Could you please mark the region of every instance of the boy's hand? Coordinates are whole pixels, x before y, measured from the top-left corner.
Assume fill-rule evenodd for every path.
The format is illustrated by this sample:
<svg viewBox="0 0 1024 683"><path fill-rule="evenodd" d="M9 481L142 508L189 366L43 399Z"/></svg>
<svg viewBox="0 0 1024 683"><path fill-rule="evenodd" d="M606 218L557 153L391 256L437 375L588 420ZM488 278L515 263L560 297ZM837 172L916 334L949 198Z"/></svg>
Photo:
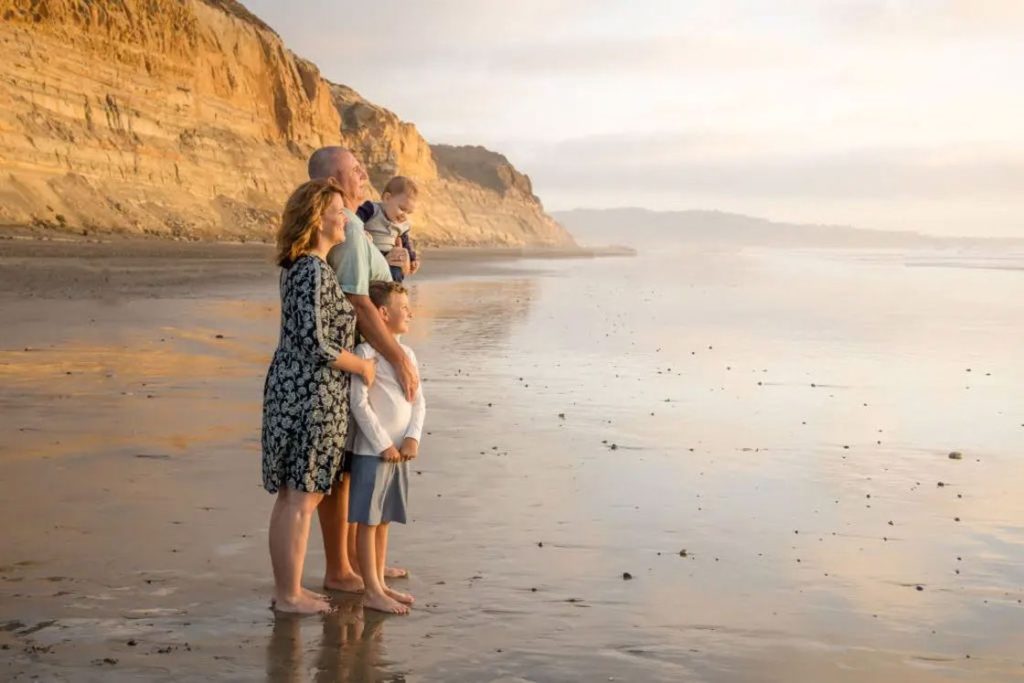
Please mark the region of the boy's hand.
<svg viewBox="0 0 1024 683"><path fill-rule="evenodd" d="M418 455L418 449L419 441L413 438L407 437L403 440L400 450L400 453L403 460L410 460L415 459Z"/></svg>
<svg viewBox="0 0 1024 683"><path fill-rule="evenodd" d="M419 270L420 264L418 259L411 262L410 267L410 275L415 273Z"/></svg>
<svg viewBox="0 0 1024 683"><path fill-rule="evenodd" d="M398 449L392 446L387 449L381 453L381 458L386 462L396 462L401 461L402 457Z"/></svg>

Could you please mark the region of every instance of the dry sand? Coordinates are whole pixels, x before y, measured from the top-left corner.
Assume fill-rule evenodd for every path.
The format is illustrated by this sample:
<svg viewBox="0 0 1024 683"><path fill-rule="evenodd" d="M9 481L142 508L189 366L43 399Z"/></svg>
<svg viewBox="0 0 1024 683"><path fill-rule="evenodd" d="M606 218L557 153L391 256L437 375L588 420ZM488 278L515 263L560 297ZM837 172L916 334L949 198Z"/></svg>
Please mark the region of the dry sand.
<svg viewBox="0 0 1024 683"><path fill-rule="evenodd" d="M0 335L0 460L5 474L0 492L0 678L15 680L229 680L1008 681L1024 677L1024 413L1019 390L1024 384L1024 279L1019 271L964 270L952 256L939 268L906 268L915 258L901 253L683 252L597 260L430 259L412 289L417 318L408 340L421 358L429 407L427 433L411 484L412 524L393 533L394 560L410 567L417 608L406 619L366 615L349 599L330 617L276 619L265 606L271 583L265 532L272 499L259 486L259 412L263 375L277 336L276 278L263 247L141 244L46 246L0 243L3 325ZM314 589L324 563L315 528L305 582Z"/></svg>

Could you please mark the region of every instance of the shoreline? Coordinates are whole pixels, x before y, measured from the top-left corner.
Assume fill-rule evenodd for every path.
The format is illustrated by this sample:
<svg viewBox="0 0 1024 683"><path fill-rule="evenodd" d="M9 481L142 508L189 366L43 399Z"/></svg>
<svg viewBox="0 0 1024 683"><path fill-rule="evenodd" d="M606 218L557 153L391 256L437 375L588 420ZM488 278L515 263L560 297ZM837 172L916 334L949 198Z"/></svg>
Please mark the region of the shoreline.
<svg viewBox="0 0 1024 683"><path fill-rule="evenodd" d="M200 297L215 289L238 292L276 286L277 268L273 261L273 245L262 243L190 242L149 239L104 240L84 238L58 239L0 238L0 283L5 299L98 299ZM609 249L497 248L444 247L423 250L423 267L410 283L453 277L505 276L536 270L536 265L515 264L529 260L585 259L632 255Z"/></svg>
<svg viewBox="0 0 1024 683"><path fill-rule="evenodd" d="M0 258L17 251L17 256L44 256L48 254L34 254L28 245L33 245L41 250L73 245L88 248L120 248L140 256L146 255L145 251L166 252L193 253L196 257L203 258L202 250L247 250L270 254L274 246L271 242L169 239L147 236L126 236L110 235L94 236L49 232L0 234ZM469 257L481 259L532 258L544 259L620 257L637 255L636 249L623 245L569 246L523 245L519 246L486 245L425 245L416 249L432 258L459 260ZM90 255L76 253L76 257Z"/></svg>

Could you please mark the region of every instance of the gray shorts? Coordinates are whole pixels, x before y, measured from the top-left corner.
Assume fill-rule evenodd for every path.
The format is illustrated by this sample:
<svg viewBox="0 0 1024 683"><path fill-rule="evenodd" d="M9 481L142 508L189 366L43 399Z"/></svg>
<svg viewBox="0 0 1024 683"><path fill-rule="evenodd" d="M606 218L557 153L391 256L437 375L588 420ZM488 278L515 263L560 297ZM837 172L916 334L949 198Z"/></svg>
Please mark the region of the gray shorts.
<svg viewBox="0 0 1024 683"><path fill-rule="evenodd" d="M396 462L386 462L378 456L353 455L350 477L349 522L370 525L393 522L406 523L406 513L408 489L408 463L404 461Z"/></svg>

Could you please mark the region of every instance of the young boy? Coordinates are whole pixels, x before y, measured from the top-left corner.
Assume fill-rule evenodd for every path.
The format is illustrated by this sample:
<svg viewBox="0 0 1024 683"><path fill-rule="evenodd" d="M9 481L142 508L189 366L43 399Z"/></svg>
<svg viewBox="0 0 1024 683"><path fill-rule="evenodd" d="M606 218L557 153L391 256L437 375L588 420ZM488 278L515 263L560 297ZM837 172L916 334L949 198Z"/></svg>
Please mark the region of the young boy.
<svg viewBox="0 0 1024 683"><path fill-rule="evenodd" d="M354 444L349 505L349 522L358 523L357 540L357 556L365 588L363 603L366 608L397 614L407 614L414 600L412 596L392 589L385 582L384 570L387 552L389 522L405 523L408 483L408 461L417 457L425 414L425 402L421 386L411 403L407 400L391 364L365 342L355 348L356 355L377 361L376 379L371 389L353 375L350 407L358 427ZM396 282L371 282L369 296L387 329L397 339L408 331L411 314L406 287ZM414 366L418 368L415 355L409 347L399 344Z"/></svg>
<svg viewBox="0 0 1024 683"><path fill-rule="evenodd" d="M368 201L361 205L357 211L357 216L365 223L365 229L372 239L375 245L388 259L393 281L402 282L407 274L414 274L419 268L419 260L412 243L408 219L415 209L418 192L418 186L410 179L403 176L395 176L387 183L381 195L381 202Z"/></svg>

